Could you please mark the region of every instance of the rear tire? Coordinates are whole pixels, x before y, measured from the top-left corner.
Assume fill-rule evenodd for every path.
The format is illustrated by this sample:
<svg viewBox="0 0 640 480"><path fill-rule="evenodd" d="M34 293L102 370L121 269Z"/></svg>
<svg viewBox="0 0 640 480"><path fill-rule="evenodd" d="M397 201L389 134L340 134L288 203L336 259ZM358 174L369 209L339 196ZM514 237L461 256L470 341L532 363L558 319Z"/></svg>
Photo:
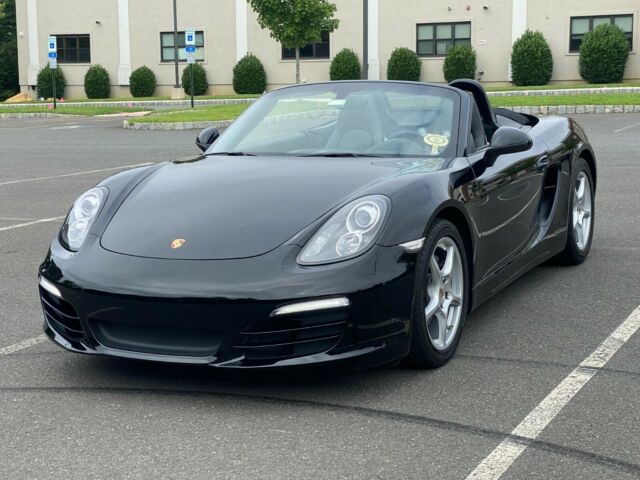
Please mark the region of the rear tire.
<svg viewBox="0 0 640 480"><path fill-rule="evenodd" d="M424 368L437 368L447 363L454 354L460 339L468 307L468 267L464 243L458 229L449 221L436 219L427 232L424 246L417 259L412 321L412 343L407 363L415 367Z"/></svg>
<svg viewBox="0 0 640 480"><path fill-rule="evenodd" d="M589 254L593 237L595 214L595 200L592 174L586 161L581 158L576 162L572 178L570 197L570 205L568 219L567 243L564 249L556 258L558 262L567 265L577 265L583 263Z"/></svg>

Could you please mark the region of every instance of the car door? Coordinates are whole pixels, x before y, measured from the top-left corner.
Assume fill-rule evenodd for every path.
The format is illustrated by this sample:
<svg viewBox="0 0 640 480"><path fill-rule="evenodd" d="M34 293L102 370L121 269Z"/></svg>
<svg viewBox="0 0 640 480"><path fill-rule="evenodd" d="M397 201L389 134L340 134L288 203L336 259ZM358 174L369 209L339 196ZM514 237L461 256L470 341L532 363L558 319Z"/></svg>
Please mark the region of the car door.
<svg viewBox="0 0 640 480"><path fill-rule="evenodd" d="M468 206L477 234L476 282L480 283L495 274L512 261L525 250L536 230L535 226L542 192L542 185L547 159L547 148L544 142L534 139L533 144L529 149L523 152L499 155L493 162L489 144L479 149L468 157L476 177L476 185L474 198Z"/></svg>

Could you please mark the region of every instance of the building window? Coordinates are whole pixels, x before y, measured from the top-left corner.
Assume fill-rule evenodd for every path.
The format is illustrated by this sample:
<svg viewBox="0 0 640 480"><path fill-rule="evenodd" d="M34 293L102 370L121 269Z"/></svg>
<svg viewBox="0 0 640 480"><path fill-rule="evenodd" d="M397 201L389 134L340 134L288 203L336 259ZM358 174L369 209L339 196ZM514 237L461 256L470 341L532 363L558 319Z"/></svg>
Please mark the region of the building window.
<svg viewBox="0 0 640 480"><path fill-rule="evenodd" d="M161 46L161 62L174 62L174 32L163 32L160 34ZM196 62L203 62L205 57L204 54L204 31L196 31L195 38L197 50L196 51ZM179 62L186 62L185 41L185 31L180 31L177 33L178 37L178 56Z"/></svg>
<svg viewBox="0 0 640 480"><path fill-rule="evenodd" d="M445 56L450 48L459 45L471 45L471 22L459 22L457 23L441 23L417 24L417 42L416 51L419 56Z"/></svg>
<svg viewBox="0 0 640 480"><path fill-rule="evenodd" d="M319 42L308 44L300 48L300 59L326 59L330 58L330 36L329 31L321 31L321 39ZM286 60L295 59L295 48L286 48L282 47L282 59Z"/></svg>
<svg viewBox="0 0 640 480"><path fill-rule="evenodd" d="M90 37L87 33L82 35L55 35L57 40L57 59L59 63L91 63L90 44Z"/></svg>
<svg viewBox="0 0 640 480"><path fill-rule="evenodd" d="M603 16L571 17L571 26L569 51L575 53L579 52L581 44L586 33L590 32L596 27L602 24L611 24L616 25L622 29L628 40L631 50L633 47L633 15L607 15Z"/></svg>

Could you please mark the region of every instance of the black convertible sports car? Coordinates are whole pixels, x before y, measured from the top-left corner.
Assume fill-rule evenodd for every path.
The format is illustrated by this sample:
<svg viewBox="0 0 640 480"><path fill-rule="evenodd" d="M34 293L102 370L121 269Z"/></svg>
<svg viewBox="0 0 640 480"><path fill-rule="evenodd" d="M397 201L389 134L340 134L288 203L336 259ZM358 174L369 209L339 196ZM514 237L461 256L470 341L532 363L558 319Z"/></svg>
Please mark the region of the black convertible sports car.
<svg viewBox="0 0 640 480"><path fill-rule="evenodd" d="M224 367L262 368L349 362L359 368L406 359L418 366L437 367L450 360L458 344L466 315L526 271L553 257L567 264L581 264L590 250L594 222L595 156L583 130L573 119L557 117L538 118L491 107L480 83L463 79L446 86L404 82L336 82L286 87L263 96L223 133L207 128L196 139L204 155L192 160L163 163L118 173L77 198L38 273L46 334L59 345L74 352Z"/></svg>

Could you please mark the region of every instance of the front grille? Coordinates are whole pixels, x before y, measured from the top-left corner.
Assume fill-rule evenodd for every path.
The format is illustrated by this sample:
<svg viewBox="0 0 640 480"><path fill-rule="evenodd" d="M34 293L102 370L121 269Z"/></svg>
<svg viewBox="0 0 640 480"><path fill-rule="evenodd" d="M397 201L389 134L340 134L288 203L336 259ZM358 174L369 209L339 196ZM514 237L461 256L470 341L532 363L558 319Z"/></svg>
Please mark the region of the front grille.
<svg viewBox="0 0 640 480"><path fill-rule="evenodd" d="M78 315L72 305L64 300L54 296L42 288L40 288L40 295L43 311L45 316L53 328L65 337L72 339L80 339L84 336L84 331Z"/></svg>
<svg viewBox="0 0 640 480"><path fill-rule="evenodd" d="M246 360L269 361L316 354L325 352L335 347L343 334L349 318L347 310L338 312L327 312L300 314L293 316L274 317L266 321L259 322L239 333L237 344L233 347L243 351Z"/></svg>
<svg viewBox="0 0 640 480"><path fill-rule="evenodd" d="M161 355L170 355L192 357L206 357L214 355L218 351L222 339L221 334L218 330L203 328L190 328L182 326L166 326L159 322L142 323L139 319L129 322L107 321L97 318L90 318L89 325L93 334L100 344L114 349Z"/></svg>

